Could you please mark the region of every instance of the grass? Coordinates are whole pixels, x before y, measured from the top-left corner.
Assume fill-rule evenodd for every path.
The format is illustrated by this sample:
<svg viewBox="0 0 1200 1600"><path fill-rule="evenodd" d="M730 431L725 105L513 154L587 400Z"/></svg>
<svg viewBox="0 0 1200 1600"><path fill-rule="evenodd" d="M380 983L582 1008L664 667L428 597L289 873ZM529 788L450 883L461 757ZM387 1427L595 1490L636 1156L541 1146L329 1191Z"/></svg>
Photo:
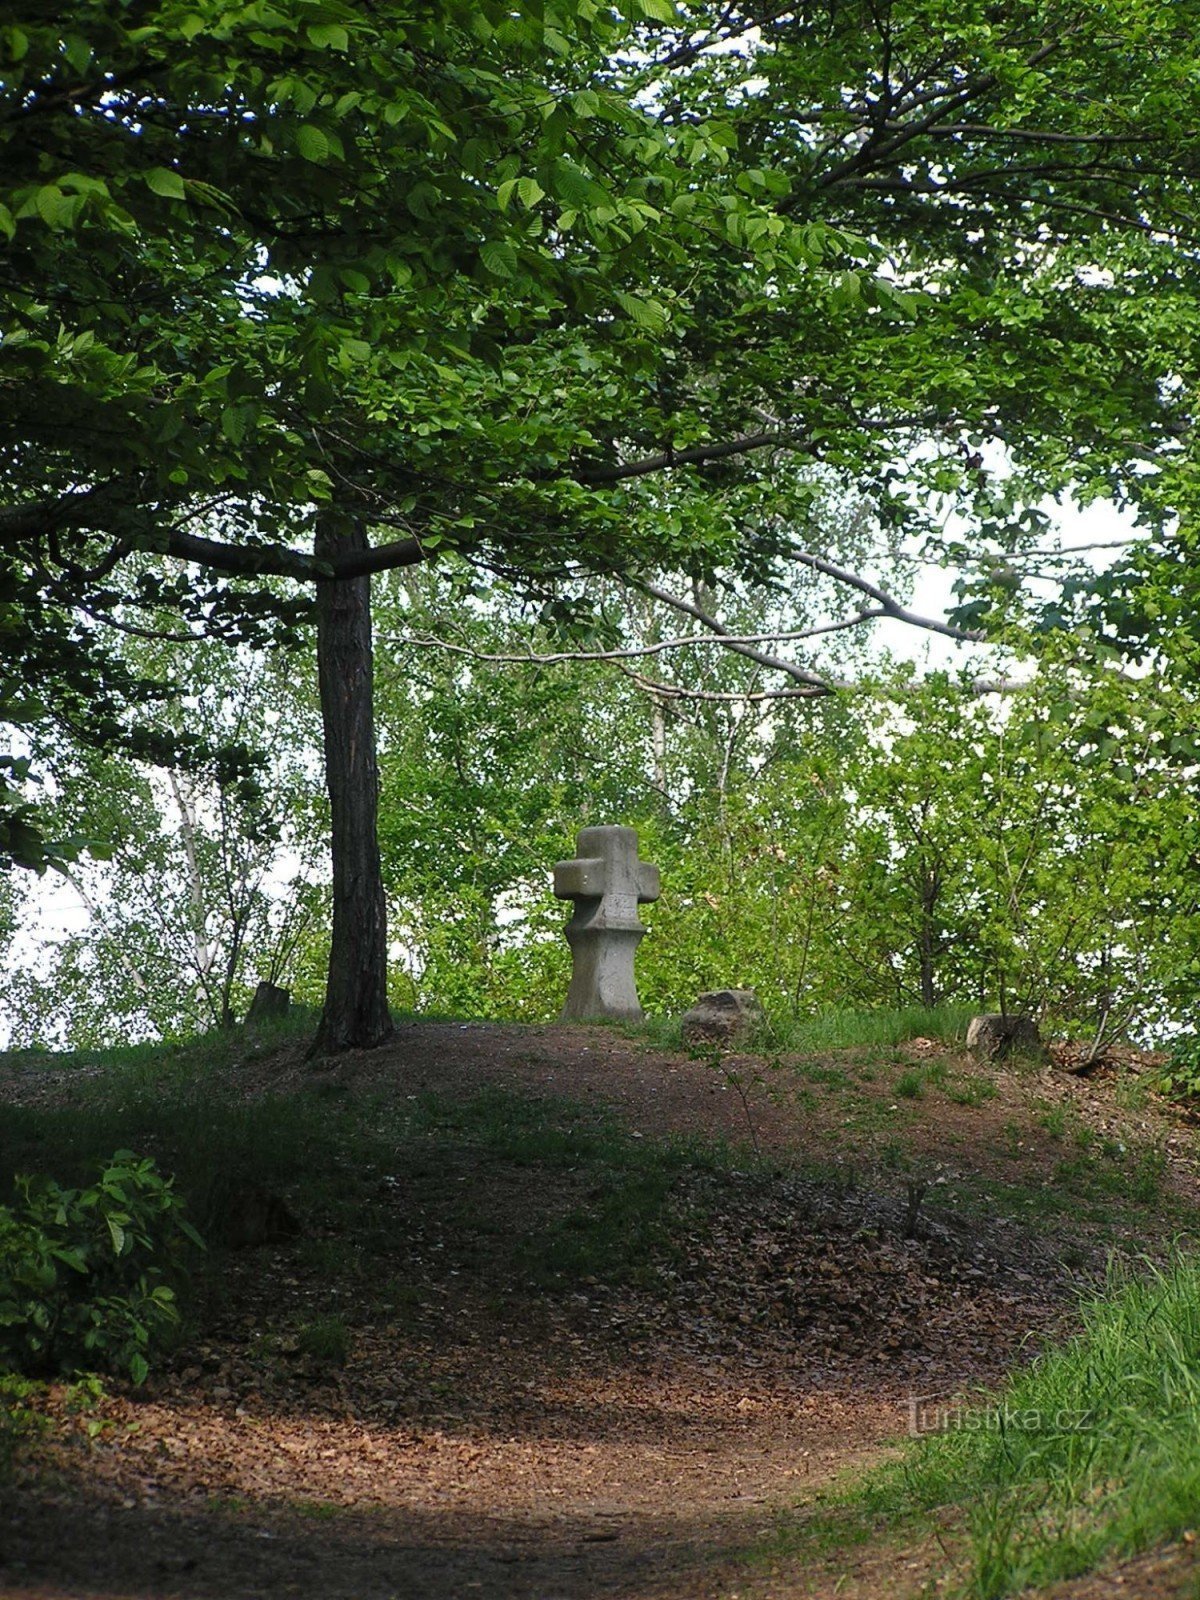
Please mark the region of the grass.
<svg viewBox="0 0 1200 1600"><path fill-rule="evenodd" d="M1191 1201L1166 1189L1167 1156L1157 1145L1143 1145L1112 1157L1083 1153L1057 1161L1049 1177L1030 1176L1019 1171L1007 1180L962 1173L948 1191L964 1210L1011 1217L1033 1231L1058 1233L1066 1219L1083 1225L1092 1244L1129 1248L1130 1241L1143 1237L1148 1212L1152 1212L1159 1235L1172 1229L1176 1237L1195 1233L1197 1215ZM1060 1243L1063 1259L1072 1266L1070 1240ZM1009 1150L1016 1160L1022 1152Z"/></svg>
<svg viewBox="0 0 1200 1600"><path fill-rule="evenodd" d="M656 1049L675 1050L682 1048L681 1025L681 1016L647 1016L636 1022L621 1022L613 1024L617 1032L627 1038L641 1040Z"/></svg>
<svg viewBox="0 0 1200 1600"><path fill-rule="evenodd" d="M894 1092L899 1098L910 1099L922 1098L924 1090L924 1075L918 1068L912 1068L901 1074L894 1084Z"/></svg>
<svg viewBox="0 0 1200 1600"><path fill-rule="evenodd" d="M159 1078L164 1072L184 1076L241 1058L253 1058L273 1053L284 1044L313 1034L319 1013L308 1008L293 1005L285 1016L256 1024L251 1037L240 1028L216 1029L188 1039L55 1051L38 1048L0 1052L0 1071L7 1069L24 1070L41 1068L58 1071L104 1068L123 1076L126 1082Z"/></svg>
<svg viewBox="0 0 1200 1600"><path fill-rule="evenodd" d="M946 1005L936 1008L910 1007L827 1011L808 1018L769 1014L750 1044L764 1055L784 1050L804 1054L818 1054L829 1051L900 1046L918 1037L930 1038L948 1042L961 1042L976 1008L960 1005ZM642 1040L659 1049L678 1049L681 1043L679 1017L647 1017L638 1022L617 1024L618 1030L628 1037Z"/></svg>
<svg viewBox="0 0 1200 1600"><path fill-rule="evenodd" d="M1166 1153L1159 1146L1147 1145L1132 1150L1106 1139L1094 1149L1086 1143L1073 1155L1060 1160L1053 1170L1054 1183L1078 1196L1093 1198L1112 1197L1127 1199L1139 1205L1153 1205L1159 1200L1167 1165Z"/></svg>
<svg viewBox="0 0 1200 1600"><path fill-rule="evenodd" d="M817 1016L774 1023L773 1047L809 1054L831 1051L903 1045L916 1038L929 1038L947 1042L962 1041L974 1009L958 1005L946 1005L932 1009L916 1007L828 1012Z"/></svg>
<svg viewBox="0 0 1200 1600"><path fill-rule="evenodd" d="M1200 1505L1200 1267L1179 1259L1167 1269L1147 1269L1136 1277L1114 1274L1105 1292L1082 1307L1082 1331L1067 1344L1044 1354L996 1395L978 1397L974 1404L914 1412L920 1425L938 1422L941 1431L914 1441L899 1462L878 1469L780 1530L755 1555L810 1555L950 1524L961 1530L965 1547L957 1590L979 1600L991 1600L1090 1572L1109 1559L1131 1556L1194 1530Z"/></svg>
<svg viewBox="0 0 1200 1600"><path fill-rule="evenodd" d="M410 1130L439 1165L462 1160L476 1173L488 1165L559 1174L577 1200L555 1214L546 1211L532 1218L518 1237L503 1219L495 1219L501 1236L486 1247L529 1284L548 1289L593 1277L610 1282L642 1282L653 1273L652 1260L669 1245L672 1190L683 1173L720 1171L736 1164L744 1168L751 1158L713 1142L690 1139L644 1139L626 1131L607 1114L563 1099L526 1097L490 1088L464 1102L451 1102L426 1094L412 1104ZM477 1233L482 1219L469 1201L463 1221L469 1234Z"/></svg>
<svg viewBox="0 0 1200 1600"><path fill-rule="evenodd" d="M989 1079L981 1077L961 1079L946 1086L944 1092L952 1102L976 1109L997 1096L999 1091L995 1083Z"/></svg>
<svg viewBox="0 0 1200 1600"><path fill-rule="evenodd" d="M345 1514L346 1508L334 1502L315 1500L299 1500L293 1503L293 1509L301 1516L310 1520L321 1521L333 1520Z"/></svg>
<svg viewBox="0 0 1200 1600"><path fill-rule="evenodd" d="M344 1366L350 1351L350 1335L345 1323L338 1317L324 1317L307 1324L300 1329L297 1338L297 1347L300 1353L328 1366Z"/></svg>
<svg viewBox="0 0 1200 1600"><path fill-rule="evenodd" d="M122 1145L156 1156L176 1177L202 1227L214 1219L224 1189L246 1174L286 1194L307 1224L295 1250L331 1279L356 1276L395 1317L421 1314L421 1289L408 1279L395 1242L399 1216L407 1236L435 1214L440 1266L477 1268L501 1313L513 1284L559 1293L582 1282L648 1282L671 1252L678 1185L697 1171L714 1175L709 1204L720 1206L724 1174L755 1168L752 1156L708 1141L642 1138L593 1105L486 1088L462 1101L430 1094L332 1097L316 1080L299 1094L248 1102L220 1071L245 1045L218 1035L181 1051L153 1047L43 1059L48 1067L105 1065L69 1108L0 1107L0 1184L15 1170L49 1169L65 1183ZM1200 1269L1179 1263L1167 1271L1112 1283L1109 1294L1085 1308L1081 1337L1037 1362L997 1397L939 1436L917 1441L902 1464L876 1474L823 1514L780 1534L781 1547L838 1550L853 1541L905 1533L949 1508L969 1547L968 1592L984 1600L1083 1571L1111 1554L1131 1553L1192 1527L1200 1500ZM1111 1207L1160 1203L1165 1153L1091 1138L1058 1108L1041 1106L1041 1128L1061 1143L1058 1184L1028 1189L1029 1205L1086 1217L1081 1200L1102 1199ZM924 1011L823 1019L818 1049L892 1049L909 1037L942 1037L954 1019ZM899 1099L914 1100L935 1088L951 1099L996 1093L989 1079L957 1080L940 1061L906 1066L892 1084ZM334 1367L348 1359L352 1336L341 1318L326 1316L295 1328L297 1349ZM22 1390L0 1396L0 1473L30 1421ZM797 1075L815 1087L851 1094L860 1069L801 1061ZM906 1174L911 1163L903 1141L893 1136L878 1152L883 1169ZM1025 1190L976 1184L974 1194L1010 1211ZM1004 1131L1014 1155L1028 1131L1014 1121ZM484 1184L497 1202L481 1208L477 1195ZM220 1281L220 1250L204 1270Z"/></svg>
<svg viewBox="0 0 1200 1600"><path fill-rule="evenodd" d="M1107 1556L1133 1554L1192 1529L1200 1501L1200 1270L1193 1264L1180 1264L1133 1279L1114 1280L1107 1294L1083 1308L1083 1332L1066 1346L1042 1357L984 1411L985 1428L958 1428L927 1442L902 1472L902 1493L924 1509L955 1502L966 1507L971 1547L970 1590L981 1600L993 1600L1022 1588L1088 1572Z"/></svg>

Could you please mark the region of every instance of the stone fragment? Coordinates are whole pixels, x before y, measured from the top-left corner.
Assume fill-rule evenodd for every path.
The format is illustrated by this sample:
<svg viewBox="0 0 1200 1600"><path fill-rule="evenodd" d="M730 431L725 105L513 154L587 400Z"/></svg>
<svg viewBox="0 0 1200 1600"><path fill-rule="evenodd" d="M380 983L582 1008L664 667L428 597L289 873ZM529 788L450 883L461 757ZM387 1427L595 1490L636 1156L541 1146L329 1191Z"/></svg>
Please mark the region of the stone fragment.
<svg viewBox="0 0 1200 1600"><path fill-rule="evenodd" d="M636 830L621 825L586 828L577 835L577 859L558 863L554 869L554 895L574 901L574 912L564 931L572 951L573 972L562 1016L563 1020L640 1019L644 1014L635 989L634 954L646 931L638 918L638 904L655 901L661 892L658 868L639 861Z"/></svg>
<svg viewBox="0 0 1200 1600"><path fill-rule="evenodd" d="M1048 1060L1048 1054L1035 1021L1027 1014L982 1014L973 1018L968 1027L966 1038L966 1050L978 1060L994 1064L1015 1056L1040 1061Z"/></svg>
<svg viewBox="0 0 1200 1600"><path fill-rule="evenodd" d="M681 1029L683 1043L690 1047L709 1045L728 1047L745 1041L763 1021L764 1012L756 993L749 989L725 989L702 993L682 1018Z"/></svg>

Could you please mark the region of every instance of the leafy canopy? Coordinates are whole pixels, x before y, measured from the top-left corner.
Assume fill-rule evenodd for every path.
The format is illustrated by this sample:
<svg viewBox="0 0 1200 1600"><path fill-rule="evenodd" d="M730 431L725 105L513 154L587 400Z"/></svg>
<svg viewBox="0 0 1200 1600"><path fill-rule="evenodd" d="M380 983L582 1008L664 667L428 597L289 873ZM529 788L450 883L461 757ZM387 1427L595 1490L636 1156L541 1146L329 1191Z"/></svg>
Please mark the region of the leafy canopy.
<svg viewBox="0 0 1200 1600"><path fill-rule="evenodd" d="M1176 541L1189 539L1197 336L1195 233L1198 2L834 0L783 10L656 1L345 6L325 0L82 1L67 14L0 4L0 627L6 639L0 697L30 738L77 703L102 709L84 735L110 745L133 739L143 683L130 684L103 645L104 626L162 623L252 642L294 636L308 593L263 584L429 561L446 549L549 590L563 572L665 568L769 577L819 533L811 517L815 474L857 485L886 529L911 528L956 499L994 546L1039 536L1038 497L1063 490L1133 501ZM0 854L36 864L43 846L8 757ZM321 507L371 526L375 548L315 561L307 544ZM1006 472L987 471L989 441L1003 448Z"/></svg>

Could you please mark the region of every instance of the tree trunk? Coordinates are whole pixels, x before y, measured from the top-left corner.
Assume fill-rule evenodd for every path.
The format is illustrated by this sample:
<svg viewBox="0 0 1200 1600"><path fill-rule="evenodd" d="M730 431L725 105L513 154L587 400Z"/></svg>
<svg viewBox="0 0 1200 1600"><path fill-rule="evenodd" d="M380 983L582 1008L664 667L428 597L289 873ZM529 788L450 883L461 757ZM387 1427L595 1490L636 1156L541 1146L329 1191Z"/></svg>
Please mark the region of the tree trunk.
<svg viewBox="0 0 1200 1600"><path fill-rule="evenodd" d="M937 937L935 915L941 888L940 873L924 871L921 877L921 915L919 941L921 1003L924 1008L931 1010L935 1008L938 998L936 980Z"/></svg>
<svg viewBox="0 0 1200 1600"><path fill-rule="evenodd" d="M392 1024L387 1002L387 947L386 908L377 838L378 781L373 706L373 664L369 577L317 583L318 663L327 785L331 803L333 895L332 938L324 1009L311 1055L328 1055L351 1049L377 1047L392 1035ZM314 552L319 557L366 547L365 535L357 521L324 512L318 520Z"/></svg>

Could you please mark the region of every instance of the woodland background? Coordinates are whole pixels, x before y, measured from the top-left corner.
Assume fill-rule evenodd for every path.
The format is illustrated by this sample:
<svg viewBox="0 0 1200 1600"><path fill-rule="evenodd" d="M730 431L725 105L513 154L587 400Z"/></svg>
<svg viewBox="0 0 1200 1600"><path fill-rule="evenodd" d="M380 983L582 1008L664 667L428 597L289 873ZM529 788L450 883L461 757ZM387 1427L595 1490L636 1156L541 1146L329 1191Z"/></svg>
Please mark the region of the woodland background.
<svg viewBox="0 0 1200 1600"><path fill-rule="evenodd" d="M705 986L753 985L779 1028L836 1008L1029 1007L1058 1028L1090 1039L1163 1037L1187 1023L1200 970L1194 825L1196 694L1163 674L1080 667L1074 642L1040 642L1037 664L1000 651L936 671L891 660L864 636L836 647L825 670L845 688L816 698L779 691L777 673L713 645L661 648L679 633L665 607L612 586L591 597L623 642L616 660L592 660L517 596L461 569L455 594L423 572L375 585L382 858L391 919L390 1000L398 1011L536 1020L555 1016L569 975L563 906L550 895L549 866L572 852L579 827L618 820L638 827L643 857L662 866L664 890L639 955L639 989L651 1014L675 1015ZM328 936L327 811L321 778L316 690L304 656L124 640L133 670L168 676L178 696L147 712L168 734L186 730L262 752L251 777L169 771L63 740L43 747L60 832L111 843L68 868L74 931L31 937L42 879L5 880L5 972L2 997L15 1044L98 1046L138 1037L178 1038L241 1018L257 980L287 985L301 1003L319 1006ZM735 635L787 634L819 626L831 597L817 578L788 594L723 596L724 625ZM892 577L901 592L913 565L899 560Z"/></svg>

